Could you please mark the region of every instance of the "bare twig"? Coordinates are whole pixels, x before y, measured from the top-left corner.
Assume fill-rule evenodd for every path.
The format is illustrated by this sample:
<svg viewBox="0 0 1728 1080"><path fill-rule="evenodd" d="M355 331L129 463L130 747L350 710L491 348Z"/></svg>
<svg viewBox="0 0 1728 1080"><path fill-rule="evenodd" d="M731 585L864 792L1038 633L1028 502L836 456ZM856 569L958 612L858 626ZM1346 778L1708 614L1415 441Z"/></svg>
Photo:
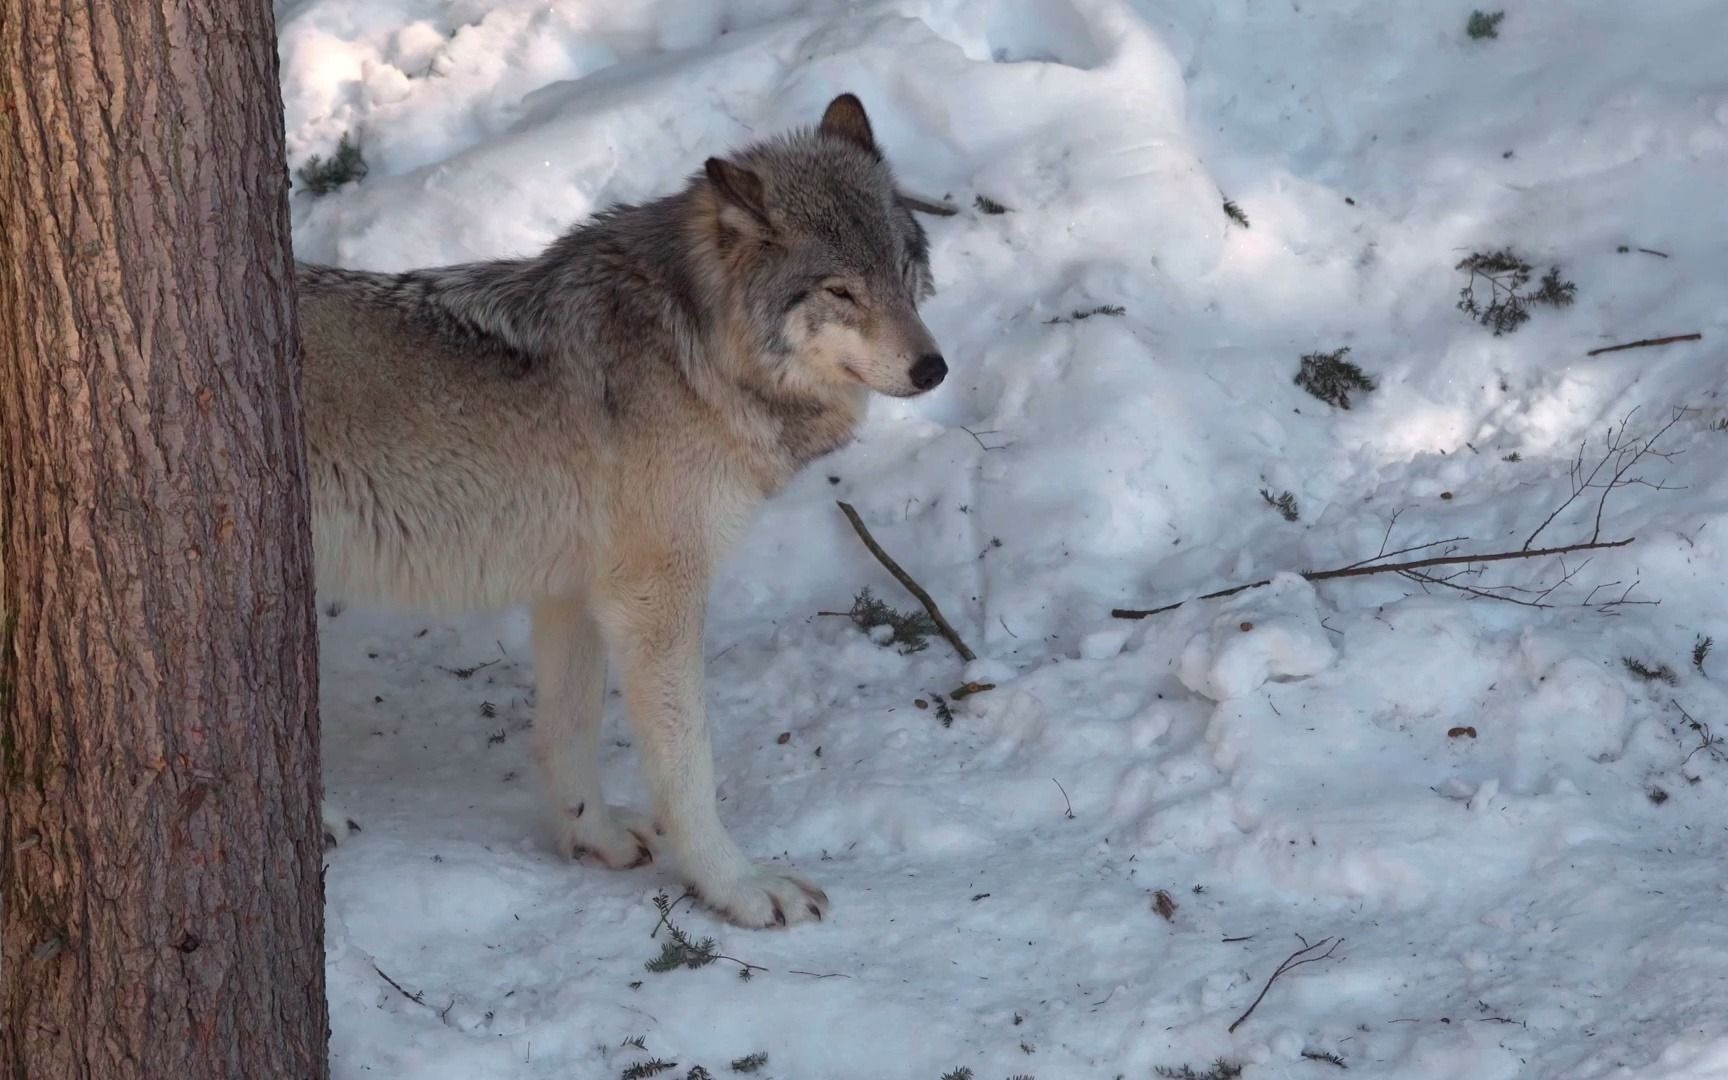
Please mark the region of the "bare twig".
<svg viewBox="0 0 1728 1080"><path fill-rule="evenodd" d="M1652 435L1642 440L1634 439L1630 446L1618 446L1610 447L1616 458L1615 471L1607 483L1603 485L1595 515L1591 541L1599 539L1606 502L1609 494L1618 486L1643 482L1641 478L1635 477L1629 480L1623 480L1627 472L1647 456L1656 456L1668 461L1678 453L1674 451L1663 452L1654 450L1656 442L1677 424L1688 410L1676 409L1670 420ZM1622 435L1630 418L1628 413L1628 420L1622 422L1621 429Z"/></svg>
<svg viewBox="0 0 1728 1080"><path fill-rule="evenodd" d="M1065 789L1058 780L1052 777L1052 782L1056 784L1063 795L1067 806L1065 813L1066 819L1074 819L1076 816L1073 811L1071 802Z"/></svg>
<svg viewBox="0 0 1728 1080"><path fill-rule="evenodd" d="M1525 599L1495 591L1495 587L1478 587L1460 584L1451 579L1456 575L1445 577L1438 577L1419 571L1404 571L1400 575L1423 586L1432 585L1456 590L1479 598L1495 600L1536 608L1549 608L1553 605L1537 600Z"/></svg>
<svg viewBox="0 0 1728 1080"><path fill-rule="evenodd" d="M448 1007L441 1011L428 1003L424 999L424 992L411 992L406 989L398 982L386 973L374 963L372 966L377 974L403 997L434 1012L438 1012L441 1016L449 1011Z"/></svg>
<svg viewBox="0 0 1728 1080"><path fill-rule="evenodd" d="M1615 426L1610 426L1606 435L1604 452L1586 477L1583 473L1584 444L1580 445L1576 459L1570 469L1572 488L1570 495L1526 538L1523 547L1528 550L1544 530L1587 490L1598 489L1603 492L1598 504L1591 541L1599 539L1602 513L1608 496L1612 491L1630 482L1623 479L1626 473L1646 456L1670 458L1674 453L1655 451L1655 444L1687 413L1687 409L1676 409L1668 423L1646 438L1627 439L1626 434L1632 418L1638 412L1635 407ZM1597 484L1597 476L1613 462L1610 478L1605 483Z"/></svg>
<svg viewBox="0 0 1728 1080"><path fill-rule="evenodd" d="M1643 339L1627 343L1594 349L1587 352L1587 356L1595 356L1607 353L1637 348L1659 346L1680 342L1702 340L1702 333L1689 333L1650 339Z"/></svg>
<svg viewBox="0 0 1728 1080"><path fill-rule="evenodd" d="M1545 549L1482 553L1435 557L1407 562L1370 565L1357 564L1330 570L1300 572L1300 576L1311 582L1386 573L1403 573L1435 566L1458 565L1542 557L1583 550L1594 550L1623 547L1634 542L1634 537L1619 540L1581 543ZM1271 583L1269 578L1216 591L1153 609L1113 609L1112 616L1124 619L1139 619L1173 610L1191 601L1225 597Z"/></svg>
<svg viewBox="0 0 1728 1080"><path fill-rule="evenodd" d="M1310 946L1299 934L1297 939L1303 941L1304 947L1294 952L1276 968L1250 1006L1226 1029L1231 1035L1250 1017L1277 979L1297 967L1310 963L1332 958L1337 947L1342 944L1343 938L1324 938Z"/></svg>
<svg viewBox="0 0 1728 1080"><path fill-rule="evenodd" d="M1466 541L1470 538L1463 536L1449 538L1415 545L1388 552L1384 550L1379 554L1348 565L1342 569L1351 569L1372 564L1382 559L1439 546ZM1394 522L1398 514L1393 514Z"/></svg>
<svg viewBox="0 0 1728 1080"><path fill-rule="evenodd" d="M748 973L754 971L768 972L771 970L761 965L756 965L726 954L715 952L711 954L716 960L726 960L739 966L740 973L746 980L750 977Z"/></svg>
<svg viewBox="0 0 1728 1080"><path fill-rule="evenodd" d="M903 193L898 193L898 200L910 210L936 216L954 216L958 210L953 206L924 199Z"/></svg>
<svg viewBox="0 0 1728 1080"><path fill-rule="evenodd" d="M468 679L481 670L499 663L499 660L491 660L468 667L452 668L441 665L434 665L439 669L455 676L460 679Z"/></svg>
<svg viewBox="0 0 1728 1080"><path fill-rule="evenodd" d="M1001 433L996 429L988 429L981 431L975 431L962 425L961 429L973 437L982 450L989 452L1002 450L1007 448L1000 445L994 446L986 444L980 436L987 434L996 434Z"/></svg>
<svg viewBox="0 0 1728 1080"><path fill-rule="evenodd" d="M1589 560L1572 570L1561 560L1562 578L1544 589L1460 584L1454 579L1462 575L1432 575L1419 572L1437 566L1473 566L1484 563L1621 547L1633 542L1633 537L1609 542L1601 539L1606 503L1611 492L1634 484L1667 491L1674 486L1630 474L1646 458L1672 459L1681 451L1659 450L1656 445L1690 410L1677 407L1668 421L1648 436L1628 436L1629 426L1638 409L1631 410L1618 424L1609 426L1602 455L1586 474L1583 444L1569 469L1571 492L1534 530L1519 550L1456 555L1449 547L1443 555L1401 562L1383 561L1399 555L1460 543L1467 537L1453 537L1386 551L1398 513L1393 514L1377 554L1331 570L1299 572L1305 580L1316 581L1394 572L1423 586L1440 586L1475 596L1533 607L1550 607L1546 600L1557 589L1569 583ZM1534 544L1541 534L1587 491L1600 491L1587 541L1535 549ZM1151 609L1113 609L1114 618L1139 619L1169 611L1193 600L1217 599L1270 583L1268 578ZM1631 587L1617 600L1596 606L1592 603L1599 586L1585 603L1606 614L1616 614L1617 607L1641 603L1630 599Z"/></svg>
<svg viewBox="0 0 1728 1080"><path fill-rule="evenodd" d="M976 659L976 655L964 642L943 615L933 599L874 539L854 507L843 501L836 503L848 519L861 540L874 556L903 586L917 598L935 623L940 633L955 649L964 660L969 662Z"/></svg>
<svg viewBox="0 0 1728 1080"><path fill-rule="evenodd" d="M1619 598L1598 604L1591 604L1595 593L1601 589L1621 585L1619 580L1597 586L1585 601L1585 606L1593 606L1600 614L1613 615L1619 614L1614 609L1625 606L1660 606L1661 600L1635 600L1629 598L1632 592L1641 582L1636 580L1626 587Z"/></svg>

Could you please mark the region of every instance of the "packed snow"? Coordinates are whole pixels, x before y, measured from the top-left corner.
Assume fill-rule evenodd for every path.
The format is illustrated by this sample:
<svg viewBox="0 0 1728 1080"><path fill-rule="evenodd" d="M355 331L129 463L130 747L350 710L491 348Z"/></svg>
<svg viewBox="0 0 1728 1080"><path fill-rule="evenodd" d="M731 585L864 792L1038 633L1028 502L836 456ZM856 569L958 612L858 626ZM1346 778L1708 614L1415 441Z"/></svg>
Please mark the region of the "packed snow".
<svg viewBox="0 0 1728 1080"><path fill-rule="evenodd" d="M1714 0L1510 5L1494 39L1466 35L1470 5L1362 0L659 0L277 0L290 165L354 136L371 167L364 181L292 204L300 257L380 271L531 252L601 207L672 191L710 154L813 120L836 92L859 93L905 187L961 210L928 222L939 292L924 308L953 372L932 396L876 403L859 441L813 467L761 513L715 589L706 649L723 817L749 853L783 860L827 889L831 917L787 932L743 932L683 903L671 922L735 960L652 973L666 936L653 897L681 891L666 866L607 873L554 856L528 750L534 700L523 612L442 618L348 607L322 616L325 771L330 795L361 828L328 855L328 972L336 1077L605 1079L664 1060L675 1080L765 1052L759 1078L1134 1078L1239 1065L1246 1079L1329 1077L1343 1061L1352 1077L1728 1077L1728 751L1728 701L1703 638L1728 638L1728 403L1722 400L1728 269L1728 6ZM1316 582L1297 576L1452 537L1405 556L1517 550L1603 454L1606 439L1650 437L1686 409L1607 501L1591 487L1545 527L1536 546L1636 537L1627 546L1537 559ZM837 617L863 586L905 611L916 604L855 539L838 497L934 596L981 659L966 666L940 638L908 655ZM1571 307L1533 306L1525 325L1499 337L1456 307L1466 255L1506 247L1577 284ZM1293 384L1301 356L1341 349L1377 384L1339 409ZM612 801L647 804L617 696L610 697L606 754ZM1111 616L1265 578L1272 584L1131 621ZM1331 954L1279 976L1246 1021L1229 1031L1287 956L1326 938ZM1703 339L1585 357L1605 344L1690 333Z"/></svg>

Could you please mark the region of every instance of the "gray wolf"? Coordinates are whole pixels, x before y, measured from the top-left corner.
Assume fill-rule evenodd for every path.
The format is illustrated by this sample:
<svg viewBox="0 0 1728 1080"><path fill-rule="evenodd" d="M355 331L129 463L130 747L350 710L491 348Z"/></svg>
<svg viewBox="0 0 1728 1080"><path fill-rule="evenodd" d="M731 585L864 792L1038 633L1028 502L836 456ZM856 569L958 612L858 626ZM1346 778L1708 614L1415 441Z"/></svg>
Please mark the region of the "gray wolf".
<svg viewBox="0 0 1728 1080"><path fill-rule="evenodd" d="M532 257L385 274L300 265L298 280L317 583L320 593L435 610L531 606L537 697L535 746L565 855L617 869L666 858L706 904L737 925L769 928L823 917L829 899L811 882L747 858L720 822L703 693L703 613L713 568L753 511L811 461L849 442L865 414L867 390L904 398L935 388L947 367L916 306L933 291L926 236L911 212L941 209L900 194L857 97L838 96L814 128L768 139L707 164L678 194L605 211ZM652 791L652 817L607 805L596 758L608 658L615 667Z"/></svg>

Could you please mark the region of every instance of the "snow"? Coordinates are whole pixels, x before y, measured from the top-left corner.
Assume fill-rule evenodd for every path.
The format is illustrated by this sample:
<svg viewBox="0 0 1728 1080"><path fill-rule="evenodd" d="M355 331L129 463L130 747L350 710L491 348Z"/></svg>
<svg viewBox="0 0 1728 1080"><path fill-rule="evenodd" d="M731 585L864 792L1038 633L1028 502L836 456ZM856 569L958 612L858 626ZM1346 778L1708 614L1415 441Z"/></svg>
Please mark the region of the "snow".
<svg viewBox="0 0 1728 1080"><path fill-rule="evenodd" d="M1320 621L1314 587L1299 574L1281 570L1264 586L1251 589L1221 604L1209 627L1192 637L1181 654L1179 676L1183 685L1194 693L1220 702L1252 694L1270 679L1312 676L1330 666L1336 655Z"/></svg>
<svg viewBox="0 0 1728 1080"><path fill-rule="evenodd" d="M1356 1077L1728 1077L1728 764L1702 745L1728 698L1690 659L1699 635L1725 634L1728 485L1721 351L1725 333L1728 6L1708 0L1511 6L1495 41L1466 39L1467 6L1334 0L889 0L883 1L277 0L291 165L355 132L373 169L363 184L293 202L300 256L380 270L530 252L597 208L669 190L711 153L815 118L834 92L857 91L906 187L965 208L930 225L939 292L925 310L954 372L933 396L876 403L859 442L814 466L761 514L715 590L706 654L724 818L749 853L786 860L833 898L829 921L785 932L743 932L682 906L673 921L765 971L741 982L732 963L654 974L656 891L679 892L664 866L609 874L552 855L528 752L533 687L523 612L440 618L351 608L322 618L326 774L330 795L361 828L327 859L332 1061L338 1078L609 1078L652 1056L728 1076L731 1060L762 1050L770 1077L1130 1077L1225 1057L1250 1080L1332 1074L1303 1051L1338 1053ZM1389 575L1308 584L1291 574L1453 536L1466 551L1515 548L1565 496L1580 443L1591 465L1611 424L1652 431L1687 407L1643 477L1608 500L1601 536L1636 543L1575 558L1496 563L1462 583L1540 588L1577 572L1549 609L1495 602ZM857 542L833 500L854 503L879 541L931 591L981 659L964 666L940 640L909 656L832 617L863 586L903 608L913 603ZM1506 244L1577 282L1578 301L1498 338L1454 308L1463 256ZM1344 412L1291 385L1301 355L1344 347L1379 383ZM646 804L616 697L605 748L612 801ZM1299 940L1344 937L1335 957L1285 975L1234 1035L1225 1031ZM1273 585L1129 623L1109 615L1277 575ZM1544 543L1589 536L1593 496L1549 525ZM1601 344L1695 331L1703 341L1584 357ZM997 683L938 718L933 699L968 681ZM1635 677L1621 658L1672 668L1674 684ZM1260 489L1298 500L1296 523L1265 505ZM1600 610L1577 603L1608 581L1598 599L1661 600ZM1126 312L1051 323L1103 304Z"/></svg>

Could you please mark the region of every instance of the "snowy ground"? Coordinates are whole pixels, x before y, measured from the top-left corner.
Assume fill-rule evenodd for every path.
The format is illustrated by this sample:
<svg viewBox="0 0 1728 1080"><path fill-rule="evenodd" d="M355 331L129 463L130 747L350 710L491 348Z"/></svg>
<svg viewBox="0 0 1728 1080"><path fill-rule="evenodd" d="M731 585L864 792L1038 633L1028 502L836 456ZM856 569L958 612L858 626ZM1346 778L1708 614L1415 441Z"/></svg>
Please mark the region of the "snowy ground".
<svg viewBox="0 0 1728 1080"><path fill-rule="evenodd" d="M1332 1076L1331 1052L1363 1077L1728 1077L1728 767L1682 717L1728 729L1728 695L1690 660L1700 634L1728 638L1728 402L1720 400L1727 333L1728 7L1716 0L1512 4L1495 41L1465 37L1470 5L1359 0L911 0L875 3L528 0L279 0L289 153L294 164L355 131L373 170L363 184L294 204L301 256L379 270L532 251L601 205L665 192L712 152L812 119L837 90L859 92L907 187L967 207L930 225L940 292L925 311L955 371L939 393L876 405L861 441L813 469L764 512L716 591L707 653L725 817L749 852L784 858L827 888L832 919L787 933L748 933L681 907L676 922L768 972L741 983L733 963L653 975L654 893L677 887L662 867L613 874L563 864L548 850L528 750L533 694L521 613L444 620L352 609L324 621L325 740L329 791L365 828L329 857L329 973L337 1077L610 1078L653 1057L727 1076L732 1059L766 1051L765 1077L1134 1078L1226 1058L1249 1079ZM1542 610L1386 577L1267 588L1129 623L1109 615L1291 570L1343 565L1391 548L1462 535L1464 550L1515 548L1565 496L1579 443L1590 465L1610 424L1651 431L1688 407L1639 475L1685 489L1626 488L1609 500L1602 535L1637 543L1599 554ZM832 505L854 501L878 537L935 593L1001 684L956 706L951 727L916 705L966 677L944 644L904 657L832 617L862 585L909 605ZM1577 283L1577 303L1498 338L1454 308L1465 254L1506 244ZM1343 346L1380 384L1343 412L1291 384L1301 355ZM1226 1031L1301 936L1345 938L1334 955L1284 977L1234 1035ZM607 749L614 793L641 804L643 791L615 698ZM1471 583L1540 586L1564 573L1555 559L1490 566ZM1596 583L1632 584L1656 606L1576 607ZM1594 492L1547 528L1544 543L1588 535ZM1697 331L1704 341L1584 357L1603 343ZM1671 668L1675 684L1635 677L1624 658ZM1296 523L1265 504L1260 488L1298 501ZM1100 304L1125 313L1050 322Z"/></svg>

